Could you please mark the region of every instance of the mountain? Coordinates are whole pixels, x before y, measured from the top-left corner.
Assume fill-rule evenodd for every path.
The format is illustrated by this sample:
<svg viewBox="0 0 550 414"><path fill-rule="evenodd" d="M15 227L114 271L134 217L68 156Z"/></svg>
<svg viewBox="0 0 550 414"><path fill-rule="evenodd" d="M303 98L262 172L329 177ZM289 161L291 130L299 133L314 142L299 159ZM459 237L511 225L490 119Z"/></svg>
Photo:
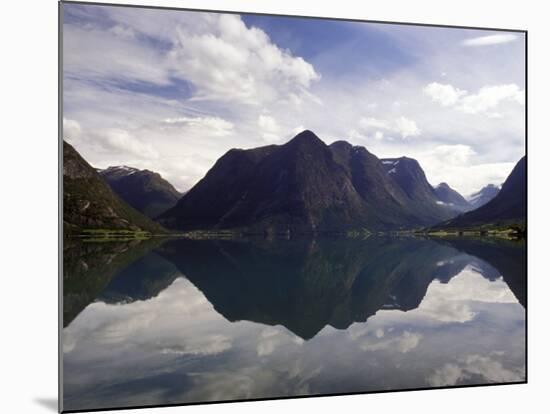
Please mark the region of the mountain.
<svg viewBox="0 0 550 414"><path fill-rule="evenodd" d="M378 158L362 147L355 147L344 141L340 141L328 146L311 131L305 130L284 145L272 145L248 150L232 149L220 158L202 179L169 210L158 217L159 221L167 227L182 230L203 230L236 229L251 232L284 233L339 232L351 229L387 229L408 228L437 222L453 216L450 210L436 204L435 199L418 201L408 196L389 175Z"/></svg>
<svg viewBox="0 0 550 414"><path fill-rule="evenodd" d="M468 200L473 209L476 209L486 204L496 196L500 190L499 187L493 184L489 184L484 187L476 193L471 194L468 198Z"/></svg>
<svg viewBox="0 0 550 414"><path fill-rule="evenodd" d="M471 204L459 193L455 190L450 187L447 183L441 183L434 188L435 193L439 201L444 204L457 211L462 212L468 211L472 209Z"/></svg>
<svg viewBox="0 0 550 414"><path fill-rule="evenodd" d="M441 201L433 187L429 183L423 170L417 160L406 157L390 158L381 159L381 162L385 168L390 178L400 187L407 197L409 204L415 206L417 213L433 218L442 217L450 218L456 215L456 210L450 206Z"/></svg>
<svg viewBox="0 0 550 414"><path fill-rule="evenodd" d="M149 217L154 218L175 205L181 195L169 182L162 178L160 174L147 170L140 170L135 168L124 166L115 166L99 171L100 175L105 179L110 186L124 201L137 210Z"/></svg>
<svg viewBox="0 0 550 414"><path fill-rule="evenodd" d="M89 229L127 230L135 231L164 232L163 228L159 225L132 208L119 198L94 168L88 164L72 146L64 141L63 146L63 213L64 233L76 233Z"/></svg>
<svg viewBox="0 0 550 414"><path fill-rule="evenodd" d="M493 226L520 225L524 225L526 220L526 159L524 155L518 162L502 186L501 190L491 201L475 210L463 214L455 218L442 223L434 227L437 229L465 229L489 225Z"/></svg>

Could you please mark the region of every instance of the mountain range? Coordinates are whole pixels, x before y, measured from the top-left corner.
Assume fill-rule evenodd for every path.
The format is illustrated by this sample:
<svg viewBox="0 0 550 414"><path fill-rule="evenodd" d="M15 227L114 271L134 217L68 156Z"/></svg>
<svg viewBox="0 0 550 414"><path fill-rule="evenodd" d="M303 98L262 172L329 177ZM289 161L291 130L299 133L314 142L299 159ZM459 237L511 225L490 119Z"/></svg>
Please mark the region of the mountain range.
<svg viewBox="0 0 550 414"><path fill-rule="evenodd" d="M100 175L104 178L113 190L128 204L150 218L154 218L175 205L181 195L169 182L162 178L160 174L147 170L141 170L126 166L114 166L103 170L99 170Z"/></svg>
<svg viewBox="0 0 550 414"><path fill-rule="evenodd" d="M489 184L480 190L472 194L468 197L468 201L471 206L471 210L476 209L486 204L490 201L497 195L501 188L493 184Z"/></svg>
<svg viewBox="0 0 550 414"><path fill-rule="evenodd" d="M461 229L478 228L489 224L493 226L505 226L513 224L521 226L525 225L527 211L526 210L527 201L526 188L526 157L524 156L517 163L508 177L503 184L501 189L495 197L489 202L474 210L442 223L435 227L439 229Z"/></svg>
<svg viewBox="0 0 550 414"><path fill-rule="evenodd" d="M447 183L441 183L434 188L434 190L436 195L440 203L442 203L459 212L463 212L471 210L474 208L462 195L455 190L450 187Z"/></svg>
<svg viewBox="0 0 550 414"><path fill-rule="evenodd" d="M525 183L520 179L499 189L493 185L486 186L467 200L445 182L432 187L418 161L407 157L379 159L362 146L355 146L343 140L327 145L312 132L305 130L286 143L250 149L232 149L219 158L203 178L186 193L181 194L156 172L125 166L115 166L96 171L68 144L64 142L64 221L66 229L77 232L81 229L95 228L163 232L163 227L176 231L235 231L244 233L287 234L359 231L386 231L444 227L477 226L481 223L524 221L524 212L515 205L524 205Z"/></svg>
<svg viewBox="0 0 550 414"><path fill-rule="evenodd" d="M97 229L105 230L146 231L156 233L165 232L162 226L146 217L123 201L111 188L94 168L83 159L80 155L71 145L64 141L63 146L63 221L65 234L80 233L84 230Z"/></svg>
<svg viewBox="0 0 550 414"><path fill-rule="evenodd" d="M234 149L222 156L199 182L179 200L175 206L159 216L159 221L168 228L180 230L205 230L236 229L252 232L277 233L302 233L339 231L361 228L380 230L428 226L455 216L454 210L438 203L435 194L418 163L414 160L404 158L397 160L393 174L382 161L363 147L352 145L344 141L338 141L328 146L311 131L305 130L283 145L272 145L248 150Z"/></svg>

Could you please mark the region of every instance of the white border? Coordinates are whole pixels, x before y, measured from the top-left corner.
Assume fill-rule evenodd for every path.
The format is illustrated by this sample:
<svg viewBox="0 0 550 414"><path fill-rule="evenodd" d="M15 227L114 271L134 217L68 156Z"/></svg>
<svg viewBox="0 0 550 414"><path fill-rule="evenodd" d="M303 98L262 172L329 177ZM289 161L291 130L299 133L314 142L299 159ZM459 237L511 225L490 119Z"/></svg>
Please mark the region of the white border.
<svg viewBox="0 0 550 414"><path fill-rule="evenodd" d="M4 284L2 305L3 339L2 344L4 389L2 403L4 412L52 413L57 393L57 219L57 2L53 0L8 1L3 4L1 29L2 49L2 148L0 155L2 186L1 216L3 221L2 244L3 249L2 278ZM501 27L529 30L529 343L529 384L525 385L383 394L168 408L134 411L167 413L184 411L188 413L277 413L283 410L330 412L360 412L455 413L493 411L501 413L515 413L549 405L545 398L550 371L548 355L549 344L547 295L550 290L550 276L544 267L547 247L548 221L548 159L550 155L548 126L548 79L550 72L548 45L550 29L542 2L511 2L491 0L466 0L449 2L425 0L389 0L366 2L351 0L325 1L261 0L137 0L127 2L161 6L239 10L258 12L489 27Z"/></svg>

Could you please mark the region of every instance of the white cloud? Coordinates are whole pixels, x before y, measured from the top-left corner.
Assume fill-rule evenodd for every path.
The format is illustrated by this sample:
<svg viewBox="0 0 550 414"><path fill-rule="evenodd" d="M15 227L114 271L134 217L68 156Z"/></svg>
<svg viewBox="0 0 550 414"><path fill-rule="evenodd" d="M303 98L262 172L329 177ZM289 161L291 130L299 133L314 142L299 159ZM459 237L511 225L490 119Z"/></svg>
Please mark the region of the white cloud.
<svg viewBox="0 0 550 414"><path fill-rule="evenodd" d="M180 344L174 344L172 345L168 344L160 347L160 353L163 354L190 355L214 355L219 354L231 349L232 345L231 339L228 336L216 334L207 335L199 341L195 338L193 338L186 343ZM160 340L159 343L163 343Z"/></svg>
<svg viewBox="0 0 550 414"><path fill-rule="evenodd" d="M301 97L308 96L307 90L312 82L319 80L320 76L311 64L272 43L266 33L255 27L248 28L239 16L226 14L212 15L199 14L195 18L204 20L202 25L180 25L177 30L177 38L169 56L174 71L180 76L190 81L198 88L193 100L204 100L236 101L249 104L256 104L281 100L292 102L301 102Z"/></svg>
<svg viewBox="0 0 550 414"><path fill-rule="evenodd" d="M118 24L109 29L111 32L117 36L125 38L134 38L136 34L136 32L130 27Z"/></svg>
<svg viewBox="0 0 550 414"><path fill-rule="evenodd" d="M72 141L76 140L80 137L81 131L81 126L77 121L69 119L63 118L63 139L68 141Z"/></svg>
<svg viewBox="0 0 550 414"><path fill-rule="evenodd" d="M377 140L382 140L385 136L394 134L398 135L403 139L420 135L421 132L414 120L401 116L393 120L380 119L371 117L363 117L359 119L358 126L360 131L352 130L349 133L351 137L366 138L371 137ZM365 134L361 134L362 131Z"/></svg>
<svg viewBox="0 0 550 414"><path fill-rule="evenodd" d="M145 143L135 137L125 130L114 128L110 128L92 134L96 142L108 151L123 152L128 153L143 159L151 159L158 158L159 154L151 143Z"/></svg>
<svg viewBox="0 0 550 414"><path fill-rule="evenodd" d="M462 165L471 165L471 159L476 153L470 146L461 144L457 144L453 145L440 145L436 147L432 150L430 155L439 160L442 164L459 166Z"/></svg>
<svg viewBox="0 0 550 414"><path fill-rule="evenodd" d="M472 38L464 40L462 43L465 46L473 47L493 45L508 43L512 42L517 40L517 36L513 34L494 34L496 35L491 35Z"/></svg>
<svg viewBox="0 0 550 414"><path fill-rule="evenodd" d="M103 29L93 26L80 27L73 25L64 25L63 48L63 75L80 79L82 78L104 82L120 81L127 82L147 82L159 85L166 85L170 83L165 56L160 52L152 48L148 48L137 41L133 36L121 35L123 31L128 34L130 29L115 28Z"/></svg>
<svg viewBox="0 0 550 414"><path fill-rule="evenodd" d="M525 93L515 84L504 84L506 85L486 86L481 88L477 94L472 94L464 97L461 101L459 108L464 112L473 114L486 112L495 108L500 104L504 102L511 102L524 105L525 99Z"/></svg>
<svg viewBox="0 0 550 414"><path fill-rule="evenodd" d="M502 279L495 281L491 281L487 279L470 267L466 267L460 274L456 276L448 283L442 283L438 281L432 282L428 288L424 299L415 312L442 322L457 322L462 323L472 320L476 315L471 306L471 302L500 303L517 303L517 300L506 284Z"/></svg>
<svg viewBox="0 0 550 414"><path fill-rule="evenodd" d="M480 113L485 114L491 118L501 118L502 115L494 111L500 104L508 102L524 105L525 101L525 95L524 90L520 89L518 85L514 84L505 84L490 86L485 86L479 89L477 93L470 94L466 91L455 87L449 84L444 84L433 82L424 87L424 93L434 101L445 107L453 107L469 114L476 114Z"/></svg>
<svg viewBox="0 0 550 414"><path fill-rule="evenodd" d="M416 348L422 339L422 335L418 333L412 333L408 331L404 331L402 334L393 336L388 338L384 337L384 332L377 328L373 336L369 336L360 343L360 348L365 351L396 350L401 353L406 353Z"/></svg>
<svg viewBox="0 0 550 414"><path fill-rule="evenodd" d="M234 124L226 120L219 117L176 117L172 118L165 118L162 123L177 127L189 127L197 129L208 135L217 136L225 136L231 134L234 128Z"/></svg>
<svg viewBox="0 0 550 414"><path fill-rule="evenodd" d="M442 84L437 82L433 82L424 87L424 93L428 95L432 100L439 103L443 106L451 106L458 102L461 97L467 93L466 91L456 88L451 85L447 84Z"/></svg>
<svg viewBox="0 0 550 414"><path fill-rule="evenodd" d="M262 138L269 142L277 142L281 140L281 128L276 119L271 116L265 114L261 114L258 118L258 125L261 131Z"/></svg>
<svg viewBox="0 0 550 414"><path fill-rule="evenodd" d="M387 121L370 117L366 117L368 118L361 118L359 122L359 126L365 130L370 129L377 129L390 130L390 123Z"/></svg>
<svg viewBox="0 0 550 414"><path fill-rule="evenodd" d="M396 129L400 134L402 138L414 137L420 135L421 132L414 120L401 116L395 122Z"/></svg>
<svg viewBox="0 0 550 414"><path fill-rule="evenodd" d="M436 387L457 385L462 381L478 376L482 378L487 382L496 383L516 382L523 380L525 376L525 372L523 368L510 369L503 366L502 362L496 360L489 356L473 354L462 357L455 363L447 363L436 370L428 379L429 384Z"/></svg>

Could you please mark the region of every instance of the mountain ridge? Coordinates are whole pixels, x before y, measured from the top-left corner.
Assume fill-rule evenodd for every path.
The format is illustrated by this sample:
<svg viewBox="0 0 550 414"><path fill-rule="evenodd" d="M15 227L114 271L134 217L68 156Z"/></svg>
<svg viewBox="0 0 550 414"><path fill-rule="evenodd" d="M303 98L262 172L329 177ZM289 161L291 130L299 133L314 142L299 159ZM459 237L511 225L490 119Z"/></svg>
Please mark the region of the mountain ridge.
<svg viewBox="0 0 550 414"><path fill-rule="evenodd" d="M107 182L113 190L121 198L132 207L152 219L153 219L175 205L181 195L174 187L158 173L147 169L141 170L133 167L125 166L111 166L107 168L99 171L99 173Z"/></svg>
<svg viewBox="0 0 550 414"><path fill-rule="evenodd" d="M283 145L272 145L250 149L232 149L222 156L199 182L181 198L175 206L159 216L159 221L167 227L179 230L207 230L240 229L248 232L273 233L298 233L342 231L363 228L375 230L382 229L392 229L431 224L453 216L453 211L435 203L435 194L432 199L414 200L388 174L380 160L363 147L354 146L344 141L337 141L329 146L311 131L305 130Z"/></svg>
<svg viewBox="0 0 550 414"><path fill-rule="evenodd" d="M525 226L527 210L526 209L527 198L526 193L526 158L524 155L517 163L503 184L501 189L497 195L487 203L476 209L434 226L434 229L451 229L455 228L464 229L486 226L487 225L497 226L514 225Z"/></svg>
<svg viewBox="0 0 550 414"><path fill-rule="evenodd" d="M63 216L64 234L80 233L84 230L101 230L165 232L163 228L128 205L115 193L97 171L77 152L75 148L63 140Z"/></svg>

